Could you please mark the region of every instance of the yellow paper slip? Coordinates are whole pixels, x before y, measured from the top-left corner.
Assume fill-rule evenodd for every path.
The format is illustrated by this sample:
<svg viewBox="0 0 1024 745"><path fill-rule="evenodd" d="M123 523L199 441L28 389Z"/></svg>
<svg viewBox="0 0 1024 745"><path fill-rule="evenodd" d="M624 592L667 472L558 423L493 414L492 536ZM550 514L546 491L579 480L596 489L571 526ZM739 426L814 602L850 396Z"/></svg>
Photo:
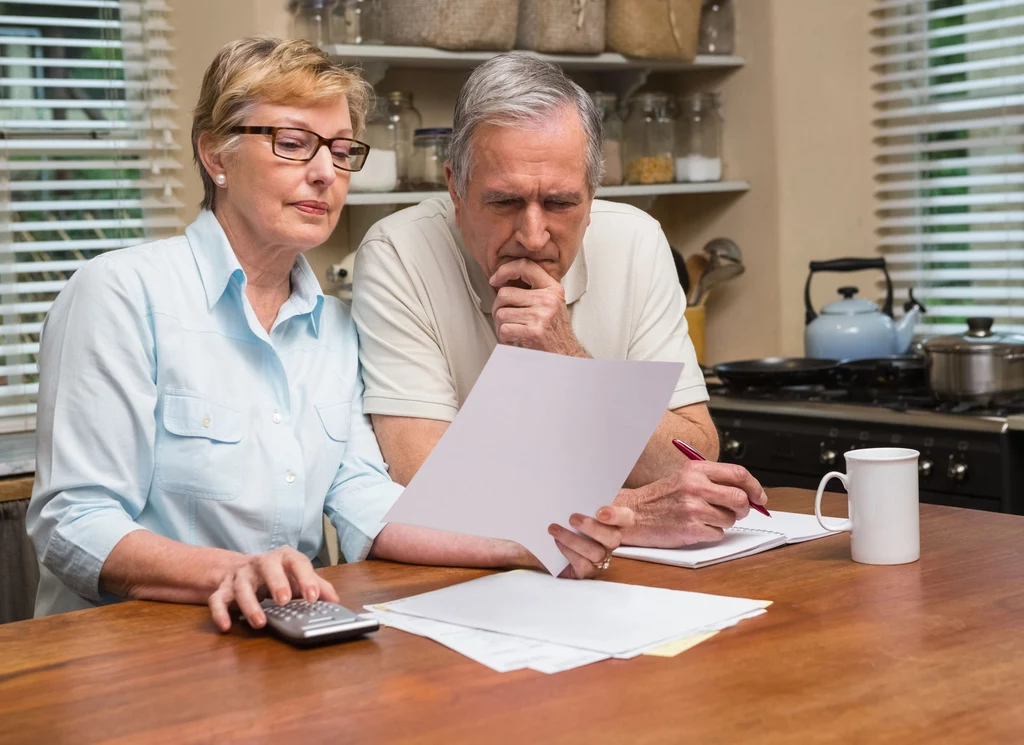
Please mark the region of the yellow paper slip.
<svg viewBox="0 0 1024 745"><path fill-rule="evenodd" d="M696 646L701 643L717 635L720 631L712 631L667 643L652 650L644 652L645 655L663 657L673 657Z"/></svg>

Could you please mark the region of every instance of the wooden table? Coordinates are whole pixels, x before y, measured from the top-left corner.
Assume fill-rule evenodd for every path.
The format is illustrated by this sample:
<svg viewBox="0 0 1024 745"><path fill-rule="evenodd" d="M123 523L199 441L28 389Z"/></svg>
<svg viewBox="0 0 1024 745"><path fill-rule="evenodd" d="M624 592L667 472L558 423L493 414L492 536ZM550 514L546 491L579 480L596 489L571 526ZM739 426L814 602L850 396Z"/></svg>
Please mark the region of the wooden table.
<svg viewBox="0 0 1024 745"><path fill-rule="evenodd" d="M922 505L922 561L899 567L861 566L850 561L848 535L834 536L695 571L617 559L606 575L609 580L774 600L767 614L742 623L678 657L608 661L550 676L530 671L499 674L427 640L387 628L366 640L314 650L295 650L267 636L239 627L224 637L215 632L203 608L136 602L0 627L0 742L218 742L445 743L481 742L680 743L1006 743L1024 739L1024 517ZM350 608L402 597L482 576L483 572L364 562L324 570ZM810 512L813 495L801 490L773 490L772 508ZM845 514L843 499L832 497L830 514Z"/></svg>

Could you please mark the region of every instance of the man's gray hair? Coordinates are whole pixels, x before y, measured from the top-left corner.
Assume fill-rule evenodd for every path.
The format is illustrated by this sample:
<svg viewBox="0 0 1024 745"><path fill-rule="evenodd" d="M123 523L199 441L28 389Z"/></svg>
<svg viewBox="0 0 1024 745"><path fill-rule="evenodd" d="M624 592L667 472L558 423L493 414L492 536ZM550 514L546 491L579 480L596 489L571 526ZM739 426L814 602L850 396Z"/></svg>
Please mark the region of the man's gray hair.
<svg viewBox="0 0 1024 745"><path fill-rule="evenodd" d="M585 91L565 74L559 66L524 52L511 52L499 55L478 66L472 73L460 92L455 105L450 161L456 192L465 199L472 162L472 137L478 126L485 124L508 126L536 124L545 120L553 112L564 107L576 109L586 137L586 180L592 195L603 177L602 115Z"/></svg>

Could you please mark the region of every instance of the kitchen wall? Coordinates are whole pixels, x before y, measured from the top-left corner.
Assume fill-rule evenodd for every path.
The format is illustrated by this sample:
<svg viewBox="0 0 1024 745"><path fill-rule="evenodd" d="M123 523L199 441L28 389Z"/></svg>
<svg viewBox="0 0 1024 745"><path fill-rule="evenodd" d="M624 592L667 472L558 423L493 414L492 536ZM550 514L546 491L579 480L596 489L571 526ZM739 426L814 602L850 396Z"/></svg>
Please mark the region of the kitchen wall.
<svg viewBox="0 0 1024 745"><path fill-rule="evenodd" d="M660 198L650 209L663 223L673 247L690 254L715 235L730 236L744 249L748 271L709 300L707 342L709 361L802 354L803 313L802 292L809 260L873 253L869 0L734 0L738 21L737 53L744 57L747 65L735 73L692 76L653 76L648 86L682 90L713 87L722 90L726 133L726 177L750 180L753 190L741 196L729 195ZM253 33L289 34L285 0L168 0L174 10L179 88L179 142L188 161L191 112L205 68L218 48L231 39ZM388 72L379 89L415 90L425 126L449 125L452 102L467 72L397 70ZM339 260L372 220L384 213L361 208L346 210L332 241L308 255L320 277L328 263ZM826 275L814 281L817 305L830 301L839 284L857 284L868 297L874 277ZM185 173L184 217L191 221L202 192L198 178L190 167Z"/></svg>

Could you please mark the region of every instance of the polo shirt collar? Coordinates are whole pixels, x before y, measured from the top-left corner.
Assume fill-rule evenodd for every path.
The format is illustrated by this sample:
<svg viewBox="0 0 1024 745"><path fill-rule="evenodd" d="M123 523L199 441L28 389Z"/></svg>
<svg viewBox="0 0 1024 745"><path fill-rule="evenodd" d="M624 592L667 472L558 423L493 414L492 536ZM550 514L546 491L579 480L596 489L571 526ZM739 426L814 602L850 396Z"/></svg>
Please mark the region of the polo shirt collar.
<svg viewBox="0 0 1024 745"><path fill-rule="evenodd" d="M496 297L496 290L489 284L487 276L476 260L465 247L460 230L456 223L454 205L448 197L446 208L446 219L449 230L462 257L465 270L463 278L468 288L476 299L482 312L489 315ZM561 281L565 295L567 307L578 301L587 290L589 281L584 238L584 243L566 274Z"/></svg>

